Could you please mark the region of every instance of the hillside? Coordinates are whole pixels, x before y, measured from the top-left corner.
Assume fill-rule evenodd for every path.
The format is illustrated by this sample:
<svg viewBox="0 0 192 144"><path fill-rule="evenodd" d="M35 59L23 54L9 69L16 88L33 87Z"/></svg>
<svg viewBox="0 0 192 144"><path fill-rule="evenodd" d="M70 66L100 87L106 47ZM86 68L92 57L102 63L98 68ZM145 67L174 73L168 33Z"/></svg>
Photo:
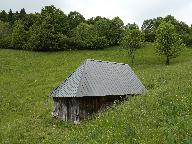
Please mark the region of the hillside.
<svg viewBox="0 0 192 144"><path fill-rule="evenodd" d="M1 143L192 143L192 110L191 106L192 100L192 49L186 48L182 55L172 61L170 66L164 65L164 59L154 54L153 46L149 43L145 48L138 51L136 57L136 63L132 67L136 73L148 90L147 95L132 97L129 100L117 106L114 106L100 116L91 120L86 120L77 125L56 120L51 117L51 113L53 108L52 99L48 96L49 92L61 82L82 63L85 59L89 58L120 62L129 63L127 52L116 47L110 48L104 50L90 51L85 51L45 52L34 52L4 49L0 49L0 114L1 118L0 123L0 139Z"/></svg>

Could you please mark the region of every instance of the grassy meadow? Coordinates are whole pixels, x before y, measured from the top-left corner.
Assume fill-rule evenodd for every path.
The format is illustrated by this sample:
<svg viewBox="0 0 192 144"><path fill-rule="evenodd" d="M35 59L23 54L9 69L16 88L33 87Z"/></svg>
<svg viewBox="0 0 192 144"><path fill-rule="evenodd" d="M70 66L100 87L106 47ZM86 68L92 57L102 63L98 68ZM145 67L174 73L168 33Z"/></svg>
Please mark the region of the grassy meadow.
<svg viewBox="0 0 192 144"><path fill-rule="evenodd" d="M160 144L165 143L169 144L176 143L183 143L188 144L192 143L192 52L192 48L186 48L182 55L172 61L168 67L164 63L164 58L156 55L152 44L147 44L145 47L137 51L135 63L132 67L135 72L148 90L147 94L140 96L132 97L127 101L119 105L114 106L99 116L91 119L82 121L80 125L75 125L72 123L57 120L51 117L51 113L53 109L53 105L52 98L48 96L52 89L56 87L86 59L90 58L100 60L122 62L130 64L128 57L127 51L118 47L114 47L102 50L90 50L55 52L35 52L15 50L0 49L0 143L60 143L73 144L80 143L84 144L99 143L135 143Z"/></svg>

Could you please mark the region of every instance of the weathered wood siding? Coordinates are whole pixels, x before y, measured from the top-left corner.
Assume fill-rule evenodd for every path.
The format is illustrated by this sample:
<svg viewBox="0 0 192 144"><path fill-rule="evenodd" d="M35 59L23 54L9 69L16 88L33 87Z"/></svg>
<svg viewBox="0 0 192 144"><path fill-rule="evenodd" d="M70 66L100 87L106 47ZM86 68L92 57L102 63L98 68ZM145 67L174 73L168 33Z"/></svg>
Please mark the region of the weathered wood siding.
<svg viewBox="0 0 192 144"><path fill-rule="evenodd" d="M125 97L115 96L96 97L90 97L90 96L88 97L67 97L57 98L53 98L54 102L54 107L53 116L59 117L63 119L65 121L75 121L79 122L80 120L85 118L94 113L102 112L106 107L111 105L113 104L115 100L117 100L121 101L125 99Z"/></svg>

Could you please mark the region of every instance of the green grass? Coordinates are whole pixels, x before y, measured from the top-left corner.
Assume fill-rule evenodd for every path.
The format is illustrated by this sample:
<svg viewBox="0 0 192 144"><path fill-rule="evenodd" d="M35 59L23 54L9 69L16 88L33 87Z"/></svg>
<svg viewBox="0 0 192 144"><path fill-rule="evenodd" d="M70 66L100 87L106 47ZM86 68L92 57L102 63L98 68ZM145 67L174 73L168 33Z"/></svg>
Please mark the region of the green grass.
<svg viewBox="0 0 192 144"><path fill-rule="evenodd" d="M53 106L52 99L46 95L59 84L85 60L88 58L129 63L127 52L116 47L103 50L93 51L78 51L56 52L37 52L19 51L3 49L0 50L0 143L152 143L150 144L159 143L192 143L192 58L192 49L186 49L181 56L171 61L171 66L164 65L164 59L154 54L154 50L152 45L148 44L145 48L138 50L135 63L132 67L136 73L148 90L147 95L132 97L127 101L119 105L113 107L101 115L91 120L84 120L80 125L76 125L51 118L51 113Z"/></svg>

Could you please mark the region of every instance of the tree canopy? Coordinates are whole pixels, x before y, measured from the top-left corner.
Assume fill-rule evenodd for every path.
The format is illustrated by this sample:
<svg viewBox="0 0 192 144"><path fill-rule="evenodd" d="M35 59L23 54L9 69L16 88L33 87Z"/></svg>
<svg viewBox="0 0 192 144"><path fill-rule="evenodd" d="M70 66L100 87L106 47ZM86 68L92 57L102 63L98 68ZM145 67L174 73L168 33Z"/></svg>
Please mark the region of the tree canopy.
<svg viewBox="0 0 192 144"><path fill-rule="evenodd" d="M1 31L6 32L6 37L0 39L2 44L0 47L4 47L16 49L40 50L47 51L51 50L86 49L97 49L106 47L119 45L122 38L127 34L128 30L133 30L135 31L139 29L139 27L136 23L124 25L123 21L119 17L115 17L111 19L99 16L93 17L89 19L85 19L83 15L76 11L72 11L67 14L61 10L52 5L50 6L46 6L42 8L40 13L27 13L23 7L21 10L14 12L10 9L7 13L4 9L0 13L0 18ZM155 42L157 35L156 31L162 22L169 22L175 27L176 33L178 33L183 42L188 46L192 46L192 28L183 22L176 20L173 16L169 15L165 17L159 17L151 19L145 20L141 28L142 33L144 36L145 42ZM19 40L24 40L26 44L22 45L23 41L19 44Z"/></svg>
<svg viewBox="0 0 192 144"><path fill-rule="evenodd" d="M142 25L142 30L145 34L145 41L150 42L154 42L156 38L156 31L160 24L165 21L165 22L169 22L173 25L174 25L176 31L181 37L181 38L186 45L188 46L192 46L190 41L191 39L191 30L189 26L183 22L182 21L178 21L174 16L168 15L166 17L162 18L163 17L159 17L152 19L144 20L143 24Z"/></svg>

